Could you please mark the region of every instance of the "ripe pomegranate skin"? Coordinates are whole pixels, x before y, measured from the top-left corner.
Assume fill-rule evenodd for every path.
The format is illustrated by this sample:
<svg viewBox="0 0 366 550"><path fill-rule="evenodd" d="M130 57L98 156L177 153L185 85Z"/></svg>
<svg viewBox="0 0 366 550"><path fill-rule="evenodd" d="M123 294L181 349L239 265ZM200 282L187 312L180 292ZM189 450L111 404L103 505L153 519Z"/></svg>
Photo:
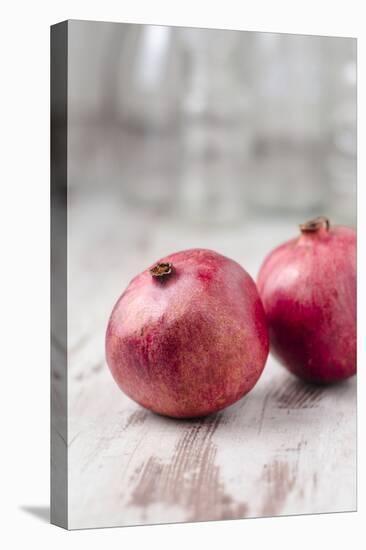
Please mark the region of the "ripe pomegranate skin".
<svg viewBox="0 0 366 550"><path fill-rule="evenodd" d="M178 418L200 417L217 411L235 402L252 389L263 370L269 351L268 335L264 311L254 282L239 264L213 251L201 249L192 249L172 254L162 259L152 268L147 269L133 279L114 307L108 325L106 335L106 358L115 381L126 394L144 407L160 414Z"/></svg>
<svg viewBox="0 0 366 550"><path fill-rule="evenodd" d="M268 323L271 349L274 355L292 372L307 382L325 384L339 381L356 374L356 234L353 229L342 226L330 227L327 218L318 218L299 226L302 232L300 236L283 244L271 252L262 265L258 278L258 288L266 313Z"/></svg>

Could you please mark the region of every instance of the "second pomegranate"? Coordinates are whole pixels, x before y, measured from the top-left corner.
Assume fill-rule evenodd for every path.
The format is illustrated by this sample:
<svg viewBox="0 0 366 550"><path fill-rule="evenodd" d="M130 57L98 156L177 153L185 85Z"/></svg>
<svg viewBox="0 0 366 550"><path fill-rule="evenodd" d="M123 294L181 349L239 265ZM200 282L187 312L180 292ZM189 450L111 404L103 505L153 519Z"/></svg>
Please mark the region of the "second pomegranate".
<svg viewBox="0 0 366 550"><path fill-rule="evenodd" d="M321 217L300 225L300 235L276 248L268 255L261 268L258 278L258 287L267 316L272 352L291 372L308 382L326 384L343 380L356 374L356 234L353 229L342 226L331 226L327 218Z"/></svg>

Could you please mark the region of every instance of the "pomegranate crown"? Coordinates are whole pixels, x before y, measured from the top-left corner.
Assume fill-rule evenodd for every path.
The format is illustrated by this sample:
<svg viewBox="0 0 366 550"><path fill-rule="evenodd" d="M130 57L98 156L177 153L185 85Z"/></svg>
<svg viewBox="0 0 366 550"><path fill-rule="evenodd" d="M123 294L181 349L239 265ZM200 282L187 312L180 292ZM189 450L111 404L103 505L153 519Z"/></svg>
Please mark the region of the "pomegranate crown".
<svg viewBox="0 0 366 550"><path fill-rule="evenodd" d="M150 274L155 278L162 279L171 274L172 272L172 263L168 262L159 262L153 266L150 270Z"/></svg>
<svg viewBox="0 0 366 550"><path fill-rule="evenodd" d="M304 223L299 226L302 233L309 233L316 232L322 228L324 227L328 232L330 225L329 219L323 216L321 216Z"/></svg>

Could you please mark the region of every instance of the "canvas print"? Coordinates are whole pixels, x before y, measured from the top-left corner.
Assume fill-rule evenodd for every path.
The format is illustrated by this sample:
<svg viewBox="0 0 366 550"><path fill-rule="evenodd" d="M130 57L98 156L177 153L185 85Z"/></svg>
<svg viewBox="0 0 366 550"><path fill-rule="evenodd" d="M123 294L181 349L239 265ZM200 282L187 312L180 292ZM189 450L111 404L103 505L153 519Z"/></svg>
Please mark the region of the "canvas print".
<svg viewBox="0 0 366 550"><path fill-rule="evenodd" d="M51 341L51 522L67 529L80 529L355 511L356 501L356 38L317 36L70 20L51 27Z"/></svg>

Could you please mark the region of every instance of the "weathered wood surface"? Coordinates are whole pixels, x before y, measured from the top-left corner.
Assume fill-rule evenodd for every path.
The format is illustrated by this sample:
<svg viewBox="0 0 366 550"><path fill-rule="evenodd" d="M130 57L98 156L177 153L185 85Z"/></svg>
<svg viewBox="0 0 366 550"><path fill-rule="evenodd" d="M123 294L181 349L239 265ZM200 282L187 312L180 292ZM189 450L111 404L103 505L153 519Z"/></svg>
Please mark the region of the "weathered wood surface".
<svg viewBox="0 0 366 550"><path fill-rule="evenodd" d="M157 416L141 408L122 393L113 381L104 360L104 333L109 314L115 300L134 275L166 253L194 246L213 248L239 261L254 277L266 252L296 231L295 222L249 225L220 231L190 229L178 220L172 230L172 222L148 214L142 219L122 210L117 201L112 205L101 199L89 201L74 201L69 216L69 372L68 377L69 527L78 528L163 523L326 512L348 511L356 509L356 379L325 389L304 385L270 358L263 374L253 391L236 404L219 413L198 421L179 421Z"/></svg>

